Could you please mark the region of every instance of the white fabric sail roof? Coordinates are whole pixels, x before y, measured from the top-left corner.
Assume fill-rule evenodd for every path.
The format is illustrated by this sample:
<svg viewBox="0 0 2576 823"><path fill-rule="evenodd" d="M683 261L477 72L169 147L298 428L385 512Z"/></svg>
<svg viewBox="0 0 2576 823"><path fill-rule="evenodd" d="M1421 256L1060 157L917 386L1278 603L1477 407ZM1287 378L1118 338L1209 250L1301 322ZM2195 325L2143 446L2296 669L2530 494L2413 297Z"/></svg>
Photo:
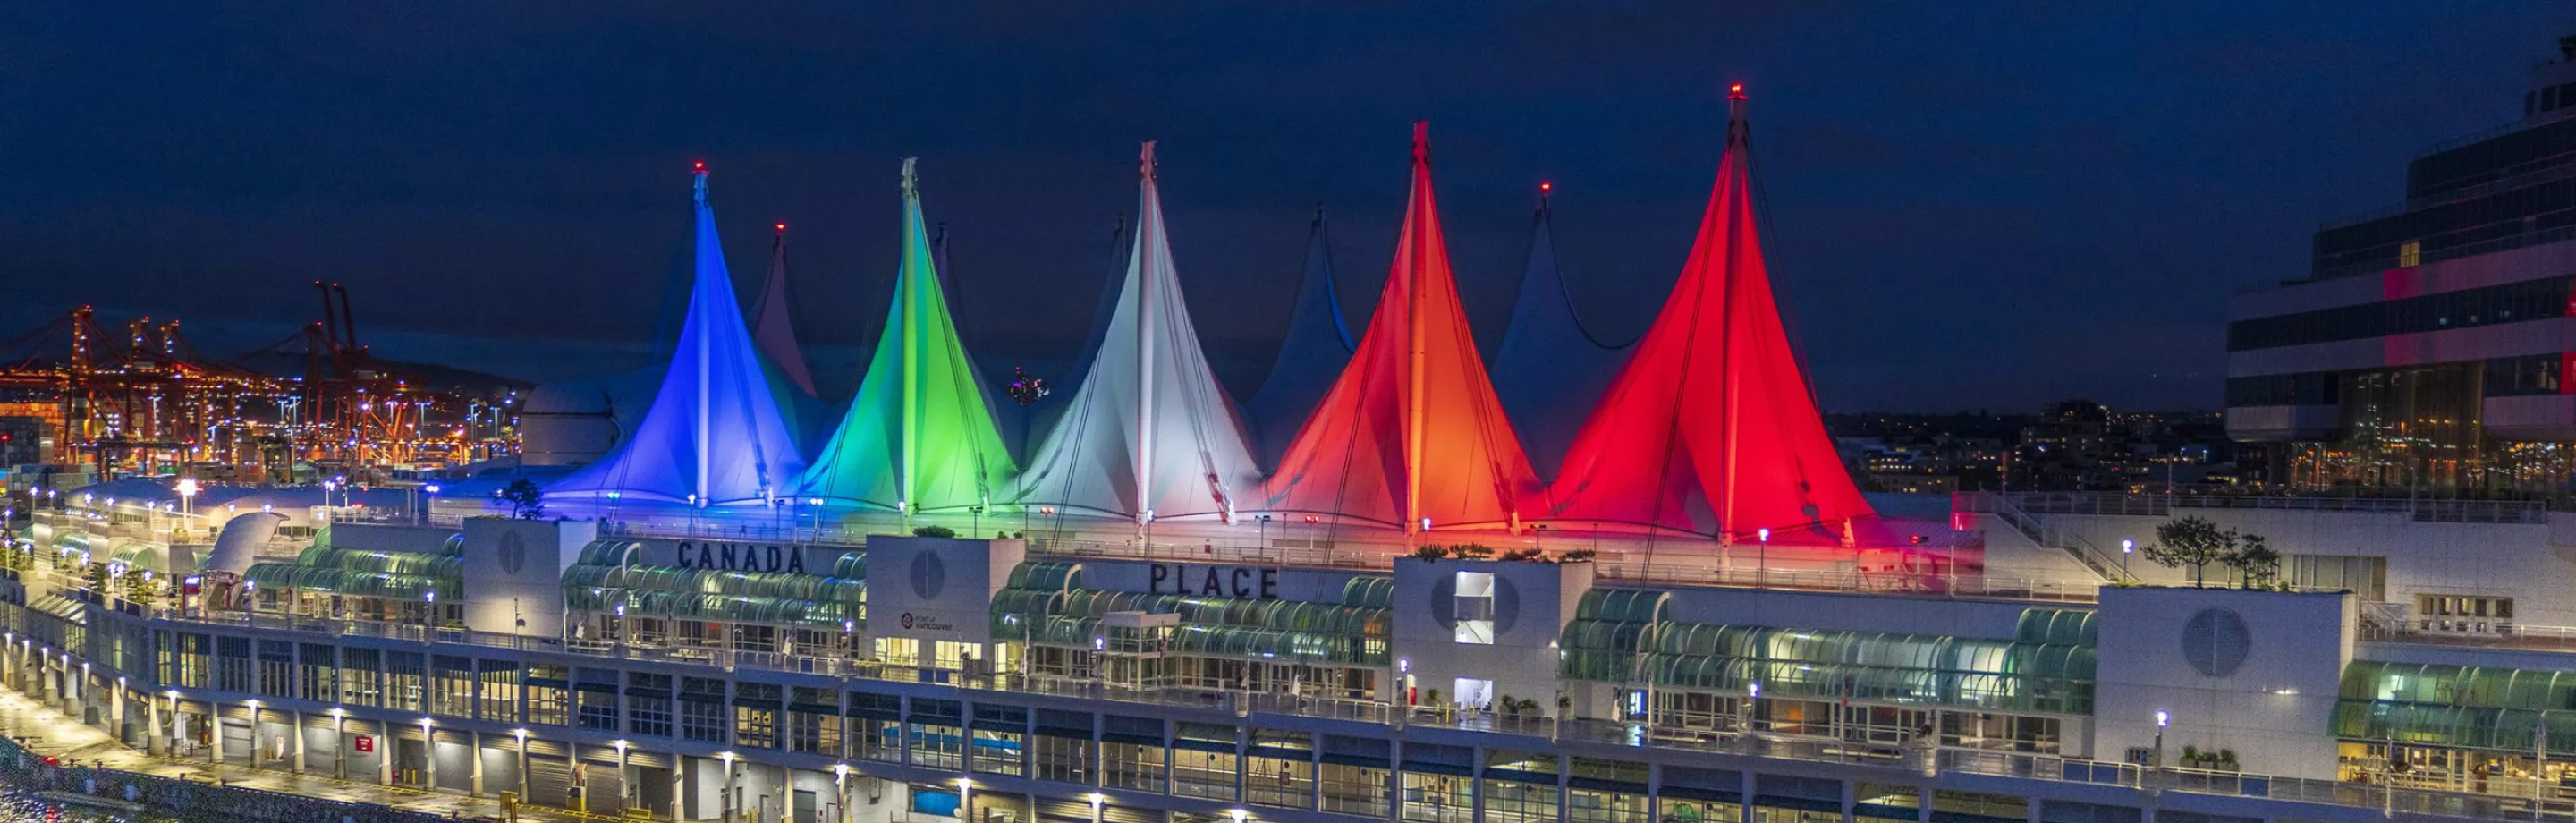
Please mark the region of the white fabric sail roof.
<svg viewBox="0 0 2576 823"><path fill-rule="evenodd" d="M746 324L717 236L702 165L695 178L693 281L689 307L668 372L633 436L605 457L545 489L548 496L692 502L700 506L770 499L785 494L805 467L793 425L769 375L771 370Z"/></svg>
<svg viewBox="0 0 2576 823"><path fill-rule="evenodd" d="M1232 519L1236 496L1258 492L1260 475L1237 414L1204 357L1177 280L1158 197L1152 142L1143 150L1139 221L1116 304L1086 375L1061 418L1032 453L1028 469L1015 480L1010 500L1025 507L1045 507L1139 518L1212 517Z"/></svg>
<svg viewBox="0 0 2576 823"><path fill-rule="evenodd" d="M1521 437L1534 467L1543 478L1553 478L1587 415L1616 375L1634 339L1614 346L1602 344L1583 324L1553 250L1550 205L1543 195L1537 210L1523 280L1492 369L1496 394Z"/></svg>

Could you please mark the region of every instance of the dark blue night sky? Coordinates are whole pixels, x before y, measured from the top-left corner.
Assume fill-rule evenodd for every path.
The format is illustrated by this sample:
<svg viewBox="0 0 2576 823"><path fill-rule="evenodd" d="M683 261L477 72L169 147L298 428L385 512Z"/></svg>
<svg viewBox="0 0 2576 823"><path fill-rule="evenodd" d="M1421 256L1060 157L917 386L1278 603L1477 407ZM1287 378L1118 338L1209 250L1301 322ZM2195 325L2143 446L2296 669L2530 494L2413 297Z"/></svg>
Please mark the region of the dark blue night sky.
<svg viewBox="0 0 2576 823"><path fill-rule="evenodd" d="M1490 347L1519 277L1536 182L1554 180L1558 252L1604 338L1640 331L1681 263L1723 144L1727 82L1748 84L1773 272L1829 410L2015 409L2082 394L2127 407L2216 407L2227 295L2304 271L2317 225L2398 202L2404 162L2423 146L2513 119L2529 68L2576 28L2576 7L2558 3L1748 3L1148 4L1102 15L1094 4L618 3L322 3L270 14L180 3L32 2L0 6L0 339L84 301L111 315L179 316L217 354L281 338L314 315L311 279L347 282L376 352L547 379L641 366L672 299L687 235L688 163L705 158L739 281L762 270L770 222L787 221L807 332L827 370L855 372L847 349L873 337L896 264L898 159L919 155L929 219L951 225L964 328L988 367L1077 349L1108 271L1110 228L1133 205L1136 140L1160 139L1164 200L1193 313L1232 386L1256 383L1283 326L1314 203L1331 209L1341 283L1357 326L1381 283L1403 199L1411 120L1431 120L1438 188L1461 289Z"/></svg>

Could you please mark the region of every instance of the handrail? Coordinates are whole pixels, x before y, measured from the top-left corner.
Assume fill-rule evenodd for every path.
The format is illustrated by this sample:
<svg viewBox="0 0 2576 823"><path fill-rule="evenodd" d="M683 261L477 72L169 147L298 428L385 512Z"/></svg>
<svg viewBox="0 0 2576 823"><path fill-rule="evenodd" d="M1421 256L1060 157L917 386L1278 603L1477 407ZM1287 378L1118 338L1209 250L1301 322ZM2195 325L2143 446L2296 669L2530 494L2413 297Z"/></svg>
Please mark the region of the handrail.
<svg viewBox="0 0 2576 823"><path fill-rule="evenodd" d="M651 646L596 640L557 641L551 638L520 638L545 651L715 667L728 671L743 667L882 682L945 683L969 690L1046 695L1213 710L1246 716L1256 712L1549 737L1822 762L1892 765L1933 773L1947 771L2216 795L2261 797L2442 815L2488 816L2510 814L2576 821L2576 804L2544 800L2538 809L2508 781L2506 791L2475 793L2229 772L2155 768L2067 755L1873 741L1783 733L1774 729L1741 730L1603 719L1505 715L1459 707L1401 706L1374 700L1246 691L1191 685L1131 689L1097 679L1011 672L980 673L901 663L765 651ZM260 621L171 618L191 622L255 625ZM441 642L453 642L486 633L440 632ZM346 632L354 627L299 625L296 629Z"/></svg>
<svg viewBox="0 0 2576 823"><path fill-rule="evenodd" d="M2133 494L2117 492L2009 492L1974 491L1953 493L1953 506L1962 511L1987 511L2002 500L2031 515L2083 515L2170 516L2178 509L2244 509L2316 511L2404 515L2416 522L2539 525L2548 523L2548 509L2542 501L2201 494Z"/></svg>

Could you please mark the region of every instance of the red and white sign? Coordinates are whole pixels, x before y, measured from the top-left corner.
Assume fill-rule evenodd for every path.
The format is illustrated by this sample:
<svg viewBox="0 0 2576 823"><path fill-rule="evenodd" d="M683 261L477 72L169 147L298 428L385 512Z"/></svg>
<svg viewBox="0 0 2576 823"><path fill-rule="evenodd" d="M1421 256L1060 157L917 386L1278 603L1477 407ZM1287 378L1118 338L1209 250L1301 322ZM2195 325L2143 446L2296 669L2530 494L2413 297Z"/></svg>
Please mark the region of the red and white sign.
<svg viewBox="0 0 2576 823"><path fill-rule="evenodd" d="M354 738L354 750L361 753L369 753L375 751L375 739L371 736L361 735Z"/></svg>

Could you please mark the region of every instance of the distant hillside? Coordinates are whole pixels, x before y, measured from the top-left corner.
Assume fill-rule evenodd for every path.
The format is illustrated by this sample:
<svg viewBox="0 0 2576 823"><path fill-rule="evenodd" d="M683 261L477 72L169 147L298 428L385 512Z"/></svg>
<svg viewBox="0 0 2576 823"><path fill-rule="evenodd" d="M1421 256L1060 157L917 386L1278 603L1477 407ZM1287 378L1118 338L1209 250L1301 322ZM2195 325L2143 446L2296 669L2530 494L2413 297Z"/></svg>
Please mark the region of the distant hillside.
<svg viewBox="0 0 2576 823"><path fill-rule="evenodd" d="M479 371L433 363L420 363L373 357L375 367L407 380L415 387L434 390L453 390L489 394L497 394L515 390L524 392L534 386L530 382ZM263 374L284 377L297 377L305 374L306 358L301 353L271 351L254 354L233 362L238 366Z"/></svg>

